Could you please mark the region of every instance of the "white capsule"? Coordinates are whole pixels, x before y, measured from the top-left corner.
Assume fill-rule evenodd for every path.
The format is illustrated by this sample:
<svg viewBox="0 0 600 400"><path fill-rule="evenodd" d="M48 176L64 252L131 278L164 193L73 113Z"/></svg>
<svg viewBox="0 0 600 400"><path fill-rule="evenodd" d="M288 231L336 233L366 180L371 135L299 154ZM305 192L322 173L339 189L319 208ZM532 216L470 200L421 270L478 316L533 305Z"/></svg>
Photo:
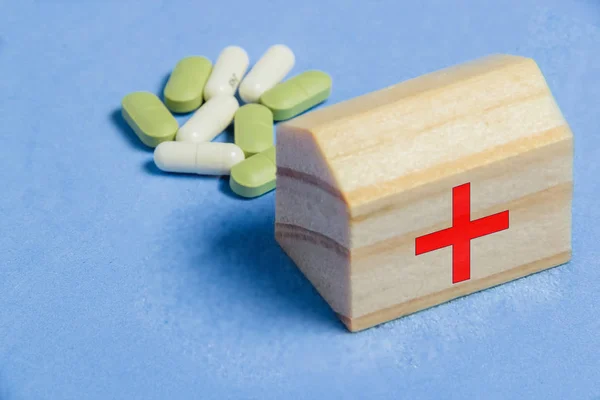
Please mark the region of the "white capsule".
<svg viewBox="0 0 600 400"><path fill-rule="evenodd" d="M284 45L279 44L270 47L254 66L248 74L243 80L239 88L239 93L242 100L247 103L252 103L257 102L262 94L273 87L285 77L293 67L295 63L295 56L291 49Z"/></svg>
<svg viewBox="0 0 600 400"><path fill-rule="evenodd" d="M203 142L209 142L226 129L233 119L236 111L240 107L236 98L232 96L217 96L212 98L199 108L185 123L178 131L176 137L176 141Z"/></svg>
<svg viewBox="0 0 600 400"><path fill-rule="evenodd" d="M208 100L213 97L219 95L229 95L234 96L237 89L249 65L249 58L245 50L237 46L228 46L220 54L213 68L210 76L204 88L204 99Z"/></svg>
<svg viewBox="0 0 600 400"><path fill-rule="evenodd" d="M209 142L205 143L192 143L167 141L161 143L155 148L154 155L154 162L159 169L166 172L187 173L192 173L204 175L228 175L233 166L244 160L244 152L236 145L232 143Z"/></svg>

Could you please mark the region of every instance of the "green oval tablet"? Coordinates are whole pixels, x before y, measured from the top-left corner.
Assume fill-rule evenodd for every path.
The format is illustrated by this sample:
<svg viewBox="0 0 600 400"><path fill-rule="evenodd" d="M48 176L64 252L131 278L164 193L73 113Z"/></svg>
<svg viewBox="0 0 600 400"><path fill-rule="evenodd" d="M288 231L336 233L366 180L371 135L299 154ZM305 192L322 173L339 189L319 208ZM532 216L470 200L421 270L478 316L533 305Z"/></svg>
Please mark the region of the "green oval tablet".
<svg viewBox="0 0 600 400"><path fill-rule="evenodd" d="M144 144L150 147L155 147L162 142L173 140L179 127L176 120L157 96L149 92L141 92L131 93L125 96L122 101L122 115L125 120Z"/></svg>
<svg viewBox="0 0 600 400"><path fill-rule="evenodd" d="M212 64L210 60L204 57L196 56L190 56L179 61L173 70L165 87L163 92L166 106L174 113L187 113L195 110L200 107L203 101L203 91L206 83L212 70Z"/></svg>
<svg viewBox="0 0 600 400"><path fill-rule="evenodd" d="M274 189L276 185L276 169L275 146L272 147L260 153L254 155L235 165L230 172L230 186L233 191L240 196L249 198L260 196Z"/></svg>
<svg viewBox="0 0 600 400"><path fill-rule="evenodd" d="M280 83L264 93L260 98L260 102L267 107L273 112L274 120L279 121L292 118L326 100L329 96L331 92L332 81L329 75L324 72L316 70L313 70L304 72L281 83Z"/></svg>
<svg viewBox="0 0 600 400"><path fill-rule="evenodd" d="M238 109L234 118L234 143L244 151L246 158L270 148L274 144L273 133L273 113L266 107L259 104L246 104Z"/></svg>

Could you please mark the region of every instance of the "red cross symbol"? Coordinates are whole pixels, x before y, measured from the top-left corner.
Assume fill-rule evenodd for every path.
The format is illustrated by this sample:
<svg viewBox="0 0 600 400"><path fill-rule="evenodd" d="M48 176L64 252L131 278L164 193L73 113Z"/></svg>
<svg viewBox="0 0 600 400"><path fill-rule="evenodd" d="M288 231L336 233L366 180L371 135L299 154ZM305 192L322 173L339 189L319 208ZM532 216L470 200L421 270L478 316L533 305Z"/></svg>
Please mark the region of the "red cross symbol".
<svg viewBox="0 0 600 400"><path fill-rule="evenodd" d="M470 218L470 182L453 188L452 227L415 238L415 253L418 255L452 245L452 282L456 283L470 279L470 240L504 230L509 229L509 210L471 221Z"/></svg>

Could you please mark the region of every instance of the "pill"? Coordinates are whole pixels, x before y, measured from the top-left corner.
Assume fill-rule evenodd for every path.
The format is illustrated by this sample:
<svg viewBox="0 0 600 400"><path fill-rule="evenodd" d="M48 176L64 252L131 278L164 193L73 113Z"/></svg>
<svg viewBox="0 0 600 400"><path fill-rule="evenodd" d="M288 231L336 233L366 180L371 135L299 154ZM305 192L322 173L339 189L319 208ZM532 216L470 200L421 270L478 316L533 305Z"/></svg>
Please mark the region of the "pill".
<svg viewBox="0 0 600 400"><path fill-rule="evenodd" d="M157 96L149 92L140 91L131 93L125 96L122 100L122 116L127 123L146 146L155 147L161 142L173 140L177 132L179 126L176 120Z"/></svg>
<svg viewBox="0 0 600 400"><path fill-rule="evenodd" d="M295 63L295 57L293 52L286 45L275 45L270 47L253 67L248 74L242 81L239 87L239 94L241 99L247 103L253 103L257 102L262 94L273 87L285 77L293 67Z"/></svg>
<svg viewBox="0 0 600 400"><path fill-rule="evenodd" d="M246 104L238 109L235 114L234 121L234 141L244 152L246 157L262 152L270 147L274 145L273 134L273 113L266 107L259 104Z"/></svg>
<svg viewBox="0 0 600 400"><path fill-rule="evenodd" d="M233 166L244 160L244 155L242 150L234 144L230 143L209 142L203 143L197 143L175 142L171 141L162 143L155 148L154 155L154 162L159 169L166 172L185 173L192 173L204 175L228 175Z"/></svg>
<svg viewBox="0 0 600 400"><path fill-rule="evenodd" d="M213 97L200 107L183 125L177 133L176 141L203 142L209 142L226 129L233 119L236 111L240 107L236 98L232 96L221 95Z"/></svg>
<svg viewBox="0 0 600 400"><path fill-rule="evenodd" d="M249 59L245 50L237 46L228 46L220 54L214 66L204 89L204 97L206 101L217 95L227 95L234 96L239 85L249 65Z"/></svg>
<svg viewBox="0 0 600 400"><path fill-rule="evenodd" d="M329 96L331 92L332 81L329 75L321 71L313 70L304 72L277 85L263 94L260 99L261 103L271 109L273 113L275 122L292 118L326 100Z"/></svg>
<svg viewBox="0 0 600 400"><path fill-rule="evenodd" d="M187 113L196 110L203 103L203 91L212 69L212 65L211 61L204 57L196 56L191 56L183 59L178 62L173 70L165 87L163 93L165 101L165 105L174 113Z"/></svg>
<svg viewBox="0 0 600 400"><path fill-rule="evenodd" d="M275 145L260 153L256 154L233 166L230 173L230 187L232 191L240 196L249 198L260 196L274 189L276 185L276 166Z"/></svg>

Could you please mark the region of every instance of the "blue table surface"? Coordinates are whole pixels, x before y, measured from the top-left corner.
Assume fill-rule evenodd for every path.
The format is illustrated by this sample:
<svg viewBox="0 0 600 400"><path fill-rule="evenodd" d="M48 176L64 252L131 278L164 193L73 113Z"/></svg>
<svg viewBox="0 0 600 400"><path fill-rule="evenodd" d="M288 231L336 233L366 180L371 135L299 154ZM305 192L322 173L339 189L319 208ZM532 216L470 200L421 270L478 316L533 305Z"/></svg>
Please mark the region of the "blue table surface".
<svg viewBox="0 0 600 400"><path fill-rule="evenodd" d="M600 398L600 281L599 134L600 92L600 4L596 0L414 1L387 0L221 1L148 0L2 1L0 16L0 215L0 399L596 399ZM148 90L160 94L172 67L180 58L197 53L215 60L222 47L236 43L246 49L254 63L271 44L285 43L296 52L297 62L291 74L314 68L329 72L335 84L329 105L429 72L492 53L513 53L536 59L575 135L575 190L573 212L573 261L565 265L439 306L357 334L348 333L318 294L273 240L274 194L246 201L233 196L225 179L162 174L152 163L152 152L142 146L120 118L120 101L129 91ZM217 138L231 141L231 131Z"/></svg>

